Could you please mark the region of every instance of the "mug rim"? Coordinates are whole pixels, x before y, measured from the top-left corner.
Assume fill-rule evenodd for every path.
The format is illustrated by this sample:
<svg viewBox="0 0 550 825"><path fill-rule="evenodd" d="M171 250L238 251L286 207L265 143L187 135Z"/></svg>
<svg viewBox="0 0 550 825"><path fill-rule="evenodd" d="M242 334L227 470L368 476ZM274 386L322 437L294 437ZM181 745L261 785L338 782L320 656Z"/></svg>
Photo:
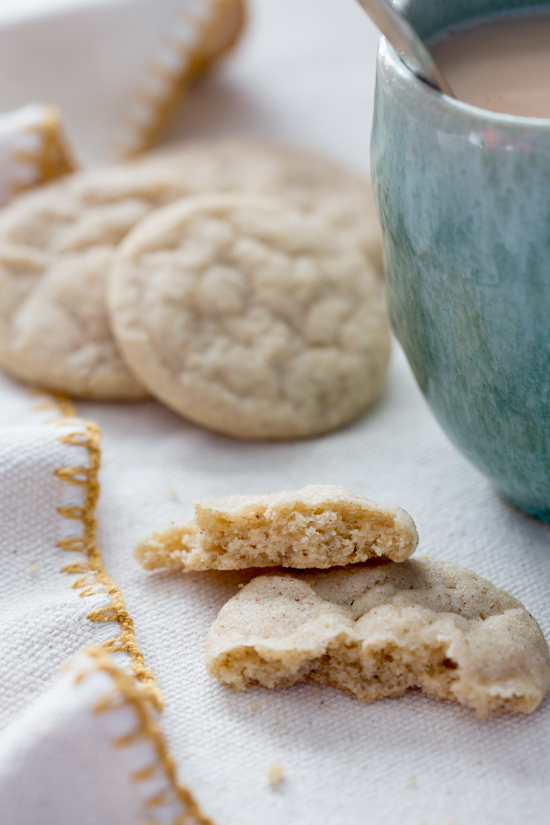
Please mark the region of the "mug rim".
<svg viewBox="0 0 550 825"><path fill-rule="evenodd" d="M542 118L522 116L495 112L478 107L455 98L450 97L435 89L415 75L404 63L386 37L382 36L379 43L377 61L384 75L385 66L389 65L401 84L405 83L405 89L411 97L415 95L425 99L426 103L441 110L442 115L467 115L475 121L480 121L486 126L488 122L496 126L523 130L536 128L539 132L543 130L550 132L550 118Z"/></svg>

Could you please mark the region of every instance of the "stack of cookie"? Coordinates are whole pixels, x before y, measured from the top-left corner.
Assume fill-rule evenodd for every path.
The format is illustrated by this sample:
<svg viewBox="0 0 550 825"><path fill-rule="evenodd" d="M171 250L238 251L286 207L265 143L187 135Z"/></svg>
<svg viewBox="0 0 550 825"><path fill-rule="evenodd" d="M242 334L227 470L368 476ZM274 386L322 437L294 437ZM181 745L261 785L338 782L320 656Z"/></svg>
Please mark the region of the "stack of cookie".
<svg viewBox="0 0 550 825"><path fill-rule="evenodd" d="M10 373L30 383L78 397L108 400L137 400L151 394L190 420L232 436L257 438L293 438L320 434L352 420L371 404L383 386L389 355L389 331L380 282L380 236L370 188L365 181L325 160L300 151L237 139L183 146L127 165L78 173L19 199L0 214L0 364Z"/></svg>
<svg viewBox="0 0 550 825"><path fill-rule="evenodd" d="M540 627L518 600L469 570L452 563L426 558L409 560L419 542L413 519L400 507L380 505L340 487L312 485L301 490L261 496L238 496L195 503L195 519L154 534L136 547L136 557L146 569L227 570L261 567L291 567L293 571L264 572L251 580L222 609L208 634L205 663L210 674L238 691L255 683L272 689L307 681L339 687L363 701L398 695L415 686L435 698L455 701L472 708L481 719L501 712L530 713L540 704L550 685L550 655Z"/></svg>

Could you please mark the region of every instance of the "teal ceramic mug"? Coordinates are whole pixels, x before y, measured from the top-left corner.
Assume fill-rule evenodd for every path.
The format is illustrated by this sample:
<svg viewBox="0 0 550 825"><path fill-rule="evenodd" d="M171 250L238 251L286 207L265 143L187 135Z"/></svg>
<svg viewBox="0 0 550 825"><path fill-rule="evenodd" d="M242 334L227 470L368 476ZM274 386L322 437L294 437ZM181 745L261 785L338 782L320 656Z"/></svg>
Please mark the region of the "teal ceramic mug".
<svg viewBox="0 0 550 825"><path fill-rule="evenodd" d="M441 95L413 76L383 38L379 49L371 160L374 189L383 230L390 320L432 411L454 444L491 482L502 496L531 515L550 521L550 121L489 113ZM446 27L523 5L501 0L402 0L397 4L426 41Z"/></svg>

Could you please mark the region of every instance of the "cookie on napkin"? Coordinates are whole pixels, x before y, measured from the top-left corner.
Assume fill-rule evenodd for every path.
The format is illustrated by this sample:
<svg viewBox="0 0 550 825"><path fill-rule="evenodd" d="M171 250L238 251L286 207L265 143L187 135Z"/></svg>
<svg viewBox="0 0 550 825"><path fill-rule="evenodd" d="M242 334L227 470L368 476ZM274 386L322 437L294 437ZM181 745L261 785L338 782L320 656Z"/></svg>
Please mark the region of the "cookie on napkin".
<svg viewBox="0 0 550 825"><path fill-rule="evenodd" d="M550 661L547 643L537 622L515 598L472 571L451 563L422 558L401 563L381 562L310 574L269 574L255 578L223 607L207 635L206 662L209 673L237 690L256 683L272 689L307 681L339 687L365 702L401 694L409 688L419 688L434 698L452 700L474 709L480 719L503 712L530 713L539 705L550 685Z"/></svg>
<svg viewBox="0 0 550 825"><path fill-rule="evenodd" d="M135 164L78 173L20 198L0 213L0 364L10 373L29 382L79 397L120 400L143 398L148 394L123 363L111 333L105 303L105 286L116 247L134 225L155 207L174 200L186 192L185 184L176 182L166 164Z"/></svg>
<svg viewBox="0 0 550 825"><path fill-rule="evenodd" d="M377 397L384 383L390 350L389 326L378 276L357 249L344 244L329 226L294 209L288 202L245 194L216 194L192 197L159 210L140 223L120 247L110 277L108 300L112 329L125 360L143 385L158 399L192 421L222 433L242 438L279 439L306 437L330 431L358 417Z"/></svg>
<svg viewBox="0 0 550 825"><path fill-rule="evenodd" d="M143 541L136 549L135 555L145 569L164 567L180 568L185 571L212 569L222 570L274 566L301 568L325 568L336 565L350 564L381 556L401 562L415 551L418 541L416 527L410 515L395 505L381 505L341 487L330 485L310 485L300 490L253 496L233 496L216 500L205 500L195 503L195 519L185 523L173 525Z"/></svg>
<svg viewBox="0 0 550 825"><path fill-rule="evenodd" d="M327 161L295 150L234 140L191 145L152 155L138 162L77 173L34 193L25 194L0 214L0 365L13 375L28 382L78 397L111 400L132 400L146 397L147 393L122 359L112 336L105 302L106 282L117 246L137 223L151 211L185 196L216 189L277 192L305 211L317 212L333 226L341 240L355 248L355 239L374 237L379 232L375 212L367 205L373 198L368 184Z"/></svg>

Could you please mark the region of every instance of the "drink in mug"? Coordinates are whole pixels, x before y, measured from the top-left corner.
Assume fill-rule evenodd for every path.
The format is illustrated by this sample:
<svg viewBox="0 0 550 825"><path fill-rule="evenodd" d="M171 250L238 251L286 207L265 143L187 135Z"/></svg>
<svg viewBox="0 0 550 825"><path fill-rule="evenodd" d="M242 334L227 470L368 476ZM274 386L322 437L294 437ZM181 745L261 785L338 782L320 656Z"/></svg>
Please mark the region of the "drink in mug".
<svg viewBox="0 0 550 825"><path fill-rule="evenodd" d="M458 99L469 104L495 112L529 117L550 118L550 14L544 13L507 16L456 29L431 44L431 51Z"/></svg>
<svg viewBox="0 0 550 825"><path fill-rule="evenodd" d="M373 184L383 231L390 318L428 403L451 440L507 500L532 515L550 521L550 110L547 121L477 108L481 104L498 108L510 89L529 89L517 105L545 107L547 72L532 85L540 61L548 61L548 54L532 32L549 32L550 0L540 6L541 16L534 21L514 16L476 29L467 28L497 11L518 15L531 9L533 2L503 0L400 0L399 7L426 42L439 44L433 49L462 101L444 96L413 76L383 38L378 53L374 121L371 148ZM521 37L510 39L510 28L534 38L532 48L524 48ZM499 59L517 66L512 72L491 72ZM478 81L463 84L473 64L481 66ZM508 57L498 57L500 44L508 42ZM480 48L486 32L494 47ZM496 85L483 86L492 73Z"/></svg>

